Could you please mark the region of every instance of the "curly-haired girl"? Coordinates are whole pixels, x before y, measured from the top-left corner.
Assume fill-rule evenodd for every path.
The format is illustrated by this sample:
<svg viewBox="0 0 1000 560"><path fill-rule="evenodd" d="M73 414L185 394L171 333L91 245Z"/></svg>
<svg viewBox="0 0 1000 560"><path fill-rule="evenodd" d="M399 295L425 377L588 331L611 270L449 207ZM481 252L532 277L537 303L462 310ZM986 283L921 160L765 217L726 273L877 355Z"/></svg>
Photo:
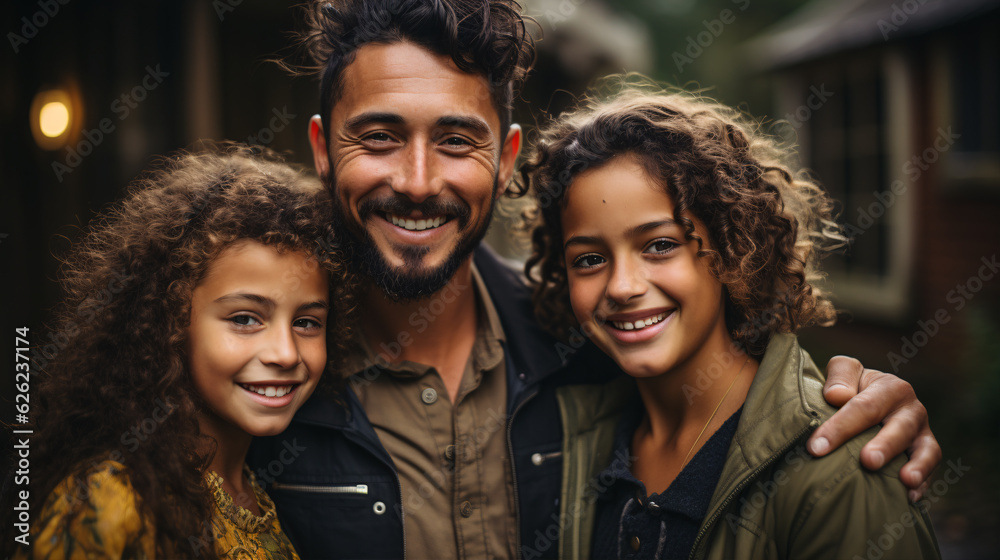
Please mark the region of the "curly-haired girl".
<svg viewBox="0 0 1000 560"><path fill-rule="evenodd" d="M535 196L540 217L526 270L533 281L537 314L557 333L578 326L632 378L603 387L576 385L563 387L564 458L562 558L839 558L865 556L874 545L882 558L938 557L937 546L925 512L909 502L906 489L896 476L902 457L876 473L859 468L858 452L874 431L863 434L818 460L803 451L808 434L834 411L822 397L823 376L792 334L802 326L831 324L836 316L830 301L813 285L819 253L844 241L831 217L831 201L815 183L794 173L785 162L789 154L734 110L695 95L627 84L607 99L591 99L542 130L533 155L522 171Z"/></svg>
<svg viewBox="0 0 1000 560"><path fill-rule="evenodd" d="M46 367L32 449L32 550L18 549L18 558L136 557L298 558L275 517L274 506L243 462L253 436L279 434L314 390L327 364L327 345L334 352L343 341L344 271L330 244L328 199L306 174L257 149L232 145L166 159L162 167L136 180L125 200L95 221L63 265L62 284L66 293L56 330L65 343Z"/></svg>

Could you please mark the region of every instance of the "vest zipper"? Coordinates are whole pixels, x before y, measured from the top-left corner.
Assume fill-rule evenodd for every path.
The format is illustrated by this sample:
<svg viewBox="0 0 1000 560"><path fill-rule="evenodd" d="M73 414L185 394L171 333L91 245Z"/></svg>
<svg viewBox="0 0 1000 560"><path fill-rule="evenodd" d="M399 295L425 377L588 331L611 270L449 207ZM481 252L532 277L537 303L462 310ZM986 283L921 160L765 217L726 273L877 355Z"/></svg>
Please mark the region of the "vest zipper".
<svg viewBox="0 0 1000 560"><path fill-rule="evenodd" d="M294 491L302 491L327 494L347 494L368 495L368 485L364 484L350 485L320 486L312 485L288 484L277 482L272 482L270 486L276 489L282 489Z"/></svg>

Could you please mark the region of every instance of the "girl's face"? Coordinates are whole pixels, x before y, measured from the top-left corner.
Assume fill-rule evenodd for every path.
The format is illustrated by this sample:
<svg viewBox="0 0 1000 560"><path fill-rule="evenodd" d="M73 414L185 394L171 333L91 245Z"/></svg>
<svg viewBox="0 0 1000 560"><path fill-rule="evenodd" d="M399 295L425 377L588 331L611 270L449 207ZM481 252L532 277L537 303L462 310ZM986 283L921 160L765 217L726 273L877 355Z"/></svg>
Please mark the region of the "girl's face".
<svg viewBox="0 0 1000 560"><path fill-rule="evenodd" d="M285 429L296 411L312 393L326 365L325 333L328 308L328 280L326 272L306 254L294 251L279 253L277 249L252 240L240 240L225 248L211 264L205 277L193 290L188 344L190 369L195 388L210 408L201 419L202 430L218 439L234 432L234 428L254 436L274 435Z"/></svg>
<svg viewBox="0 0 1000 560"><path fill-rule="evenodd" d="M621 155L577 176L568 190L565 208L562 213L564 248L571 302L575 315L597 345L614 359L627 374L637 377L652 377L689 364L699 368L710 342L728 344L729 336L725 327L722 285L711 272L706 258L697 257L698 243L685 239L683 226L677 222L672 198L649 177L634 156ZM707 244L708 237L704 225L694 218L695 231Z"/></svg>

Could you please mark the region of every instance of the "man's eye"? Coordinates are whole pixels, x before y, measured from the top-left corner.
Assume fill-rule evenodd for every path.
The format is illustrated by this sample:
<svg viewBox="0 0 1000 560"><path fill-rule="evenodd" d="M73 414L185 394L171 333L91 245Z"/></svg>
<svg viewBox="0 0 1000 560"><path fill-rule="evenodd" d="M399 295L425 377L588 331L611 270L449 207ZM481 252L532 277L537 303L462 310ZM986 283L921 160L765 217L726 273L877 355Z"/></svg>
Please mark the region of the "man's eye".
<svg viewBox="0 0 1000 560"><path fill-rule="evenodd" d="M365 137L364 140L368 141L377 142L387 142L392 140L391 136L386 133L382 132L375 132Z"/></svg>
<svg viewBox="0 0 1000 560"><path fill-rule="evenodd" d="M605 259L601 256L597 254L586 254L576 258L573 262L573 266L577 268L592 268L604 263Z"/></svg>

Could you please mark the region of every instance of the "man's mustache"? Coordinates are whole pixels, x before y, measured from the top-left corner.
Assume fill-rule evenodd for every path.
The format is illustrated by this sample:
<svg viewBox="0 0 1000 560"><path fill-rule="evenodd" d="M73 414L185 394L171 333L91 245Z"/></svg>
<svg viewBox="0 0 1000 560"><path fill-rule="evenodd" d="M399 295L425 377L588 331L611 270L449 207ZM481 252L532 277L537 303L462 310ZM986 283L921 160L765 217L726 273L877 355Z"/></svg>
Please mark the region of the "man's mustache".
<svg viewBox="0 0 1000 560"><path fill-rule="evenodd" d="M400 216L406 216L415 211L419 211L423 216L445 216L449 219L458 219L460 226L464 227L468 222L471 212L468 206L456 200L439 199L436 195L420 202L415 202L403 195L394 193L389 195L369 198L359 203L358 208L358 213L361 220L366 220L373 214L394 214Z"/></svg>

